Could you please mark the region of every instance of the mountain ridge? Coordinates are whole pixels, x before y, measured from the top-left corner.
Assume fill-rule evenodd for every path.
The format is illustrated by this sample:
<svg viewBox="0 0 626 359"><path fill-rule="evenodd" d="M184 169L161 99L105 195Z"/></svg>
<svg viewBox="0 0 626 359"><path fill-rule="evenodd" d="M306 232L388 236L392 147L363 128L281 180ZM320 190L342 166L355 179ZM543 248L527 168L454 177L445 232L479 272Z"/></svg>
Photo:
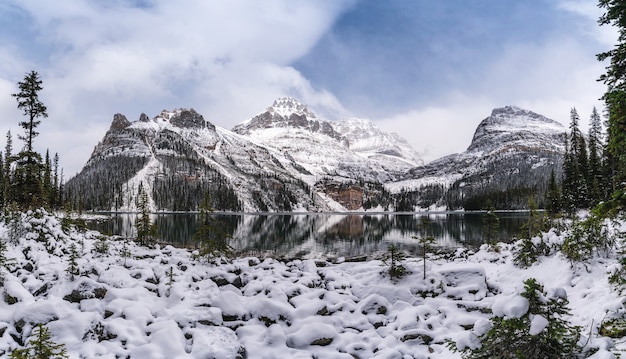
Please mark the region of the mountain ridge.
<svg viewBox="0 0 626 359"><path fill-rule="evenodd" d="M142 113L138 121L130 122L124 115L115 114L109 130L97 145L82 171L66 183L73 205L100 210L136 210L136 198L141 188L148 192L152 211L196 210L203 196L210 195L214 209L245 212L389 210L458 209L466 205L457 199L481 186L506 187L500 182L507 181L518 186L527 186L530 180L522 171L534 174L536 182L546 176L546 168L558 169L563 149L560 124L536 113L513 106L494 109L477 127L471 144L465 152L447 156L425 164L405 139L398 135L381 130L371 121L352 118L334 121L319 118L305 105L292 98L278 98L270 107L229 130L214 125L193 109L164 110L152 119ZM502 177L495 169L500 169L513 180Z"/></svg>

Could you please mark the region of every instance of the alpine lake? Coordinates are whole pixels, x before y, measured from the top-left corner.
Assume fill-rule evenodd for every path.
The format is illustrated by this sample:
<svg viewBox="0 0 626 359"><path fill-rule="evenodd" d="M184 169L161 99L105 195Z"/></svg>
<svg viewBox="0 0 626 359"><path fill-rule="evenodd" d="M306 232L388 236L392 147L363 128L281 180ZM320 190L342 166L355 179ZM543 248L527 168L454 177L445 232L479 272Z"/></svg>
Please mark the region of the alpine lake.
<svg viewBox="0 0 626 359"><path fill-rule="evenodd" d="M237 255L293 259L318 258L356 260L380 257L391 244L413 255L423 252L418 238L432 237L431 251L454 250L460 247L475 248L485 243L486 232L485 213L477 212L403 213L267 213L259 214L237 213L210 213L209 217L214 231L227 240ZM151 221L156 227L160 243L192 248L196 245L193 236L200 223L200 215L196 213L160 213L151 215ZM105 234L119 236L123 238L134 238L137 214L108 213L87 222L87 227ZM497 231L492 231L496 241L509 242L519 238L529 218L529 212L496 212L498 219Z"/></svg>

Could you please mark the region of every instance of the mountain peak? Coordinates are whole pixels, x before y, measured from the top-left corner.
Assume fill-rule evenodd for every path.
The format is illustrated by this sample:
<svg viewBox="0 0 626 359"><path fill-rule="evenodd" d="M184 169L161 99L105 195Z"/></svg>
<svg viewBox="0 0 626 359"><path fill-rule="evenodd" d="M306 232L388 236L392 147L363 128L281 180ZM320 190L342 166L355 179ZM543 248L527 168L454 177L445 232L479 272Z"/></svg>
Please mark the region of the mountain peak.
<svg viewBox="0 0 626 359"><path fill-rule="evenodd" d="M493 109L491 115L483 120L477 128L468 151L483 151L492 149L497 147L503 143L511 143L517 141L522 145L524 141L527 144L538 144L545 141L549 138L556 138L566 131L563 125L542 115L536 113L519 107L512 105ZM553 140L552 145L557 145ZM559 142L558 146L563 146Z"/></svg>
<svg viewBox="0 0 626 359"><path fill-rule="evenodd" d="M280 115L284 117L288 117L293 114L309 117L307 118L314 118L316 117L314 113L310 111L306 105L291 97L281 97L276 99L272 105L267 110L270 112Z"/></svg>

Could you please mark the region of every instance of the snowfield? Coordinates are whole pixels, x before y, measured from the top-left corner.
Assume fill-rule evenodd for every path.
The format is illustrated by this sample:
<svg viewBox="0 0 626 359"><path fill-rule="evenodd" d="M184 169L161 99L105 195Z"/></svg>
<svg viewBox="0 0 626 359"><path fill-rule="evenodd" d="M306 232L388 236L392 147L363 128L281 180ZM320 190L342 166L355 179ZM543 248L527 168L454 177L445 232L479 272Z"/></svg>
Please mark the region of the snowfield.
<svg viewBox="0 0 626 359"><path fill-rule="evenodd" d="M409 273L399 280L391 280L385 272L386 266L380 261L330 263L321 259L303 259L284 263L272 259L240 258L216 266L194 258L189 250L167 246L150 249L103 236L93 231L64 233L58 219L41 211L23 217L16 228L0 224L0 236L8 245L6 256L13 259L7 269L2 269L5 278L0 301L0 357L25 344L36 324L43 323L49 328L55 342L65 344L70 358L461 358L460 354L449 351L446 342L453 341L460 347L480 345L476 337L489 329L491 315L518 317L526 313L528 302L521 295L524 280L535 277L552 296L568 296L571 312L570 323L582 326L581 344L598 349L593 358L614 358L626 349L625 342L600 336L597 331L603 320L624 313L623 298L619 289L608 283L608 272L621 268L614 255L596 258L585 264L572 264L559 254L544 257L527 269L516 267L511 259L515 245L482 246L476 253L462 248L451 254L429 257L425 281L421 258L409 258L403 262ZM76 245L81 256L77 261L80 274L73 277L67 272L71 244ZM539 334L547 325L545 317L534 316L530 332ZM558 243L565 236L552 231L543 235L546 243ZM102 243L110 245L106 253L102 253Z"/></svg>

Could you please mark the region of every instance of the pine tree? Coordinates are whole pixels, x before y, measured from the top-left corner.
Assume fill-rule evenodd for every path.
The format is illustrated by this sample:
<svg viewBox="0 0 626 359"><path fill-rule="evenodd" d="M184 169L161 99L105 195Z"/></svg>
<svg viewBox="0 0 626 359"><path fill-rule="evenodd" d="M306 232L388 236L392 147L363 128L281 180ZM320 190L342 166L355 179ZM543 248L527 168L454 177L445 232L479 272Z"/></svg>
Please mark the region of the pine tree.
<svg viewBox="0 0 626 359"><path fill-rule="evenodd" d="M1 151L0 154L0 210L4 209L6 204L4 195L6 186L7 186L4 175L4 155Z"/></svg>
<svg viewBox="0 0 626 359"><path fill-rule="evenodd" d="M597 55L598 60L603 61L609 59L610 63L606 68L606 73L601 76L599 80L603 81L608 87L603 97L608 111L607 148L612 168L612 184L615 192L612 196L611 203L604 207L623 210L626 205L626 189L624 185L626 181L626 10L626 3L622 0L599 0L599 7L606 10L599 20L599 24L613 26L619 30L618 44L610 50Z"/></svg>
<svg viewBox="0 0 626 359"><path fill-rule="evenodd" d="M483 230L483 234L485 242L490 244L494 244L498 240L499 219L495 212L495 208L491 200L492 199L488 199L485 206L486 211L482 218Z"/></svg>
<svg viewBox="0 0 626 359"><path fill-rule="evenodd" d="M140 184L138 194L138 201L137 206L139 211L139 215L136 226L138 243L141 245L150 245L154 242L156 235L156 227L152 223L150 217L149 199L147 194L144 189L142 184Z"/></svg>
<svg viewBox="0 0 626 359"><path fill-rule="evenodd" d="M25 148L17 156L14 177L16 202L21 208L37 207L41 205L43 201L43 193L40 173L42 165L41 155L33 150L33 140L39 133L35 130L40 123L39 118L45 118L48 116L46 106L39 100L38 93L43 89L42 82L37 72L33 71L25 75L24 80L18 83L20 91L11 95L17 99L18 107L29 120L19 122L19 124L25 131L25 135L17 137L25 142Z"/></svg>
<svg viewBox="0 0 626 359"><path fill-rule="evenodd" d="M59 156L56 152L53 161L52 187L53 189L50 195L49 201L52 208L57 209L61 207L60 192L60 185L58 169L59 169Z"/></svg>
<svg viewBox="0 0 626 359"><path fill-rule="evenodd" d="M225 226L212 216L213 210L210 197L207 193L204 197L201 205L199 218L200 224L193 237L193 239L198 247L198 257L206 258L210 261L214 261L220 257L230 257L233 253L233 248L227 243L230 236L224 229Z"/></svg>
<svg viewBox="0 0 626 359"><path fill-rule="evenodd" d="M580 327L570 325L565 318L569 313L567 306L568 302L565 297L556 295L548 298L542 287L533 277L524 282L524 292L520 294L528 301L529 305L528 311L520 317L512 317L496 316L491 319L492 327L484 334L479 336L481 347L473 349L468 347L459 350L454 342L449 344L452 350L461 352L463 359L487 359L496 358L529 359L541 358L552 359L577 358L582 350L577 344L580 336ZM545 328L538 332L530 327L534 319L547 321Z"/></svg>
<svg viewBox="0 0 626 359"><path fill-rule="evenodd" d="M575 108L572 108L570 114L570 129L569 140L570 148L569 152L571 157L570 159L572 167L570 171L572 188L573 204L574 208L586 208L588 204L588 192L587 188L588 168L588 161L585 141L579 127L580 118Z"/></svg>
<svg viewBox="0 0 626 359"><path fill-rule="evenodd" d="M66 270L69 276L72 281L75 279L75 276L80 274L80 272L77 261L80 256L76 246L73 242L70 247L70 255L68 261L68 266Z"/></svg>
<svg viewBox="0 0 626 359"><path fill-rule="evenodd" d="M51 335L47 327L42 324L38 324L35 328L27 346L25 348L14 350L10 355L10 359L60 359L69 358L64 344L58 344L51 340Z"/></svg>
<svg viewBox="0 0 626 359"><path fill-rule="evenodd" d="M51 175L52 171L52 166L48 149L46 151L43 170L42 177L42 181L43 201L47 206L47 208L53 208L50 202L50 198L52 193L52 179Z"/></svg>
<svg viewBox="0 0 626 359"><path fill-rule="evenodd" d="M3 201L7 206L13 201L11 189L12 181L11 172L11 165L13 161L13 157L12 150L13 152L12 141L12 136L10 131L8 131L6 137L6 143L4 155L4 160L2 176L5 184L2 195L3 197Z"/></svg>
<svg viewBox="0 0 626 359"><path fill-rule="evenodd" d="M554 216L561 211L561 195L554 170L552 168L551 172L548 185L548 189L546 195L546 203L545 208L550 216Z"/></svg>
<svg viewBox="0 0 626 359"><path fill-rule="evenodd" d="M604 199L602 187L603 182L602 167L602 126L600 117L595 107L594 106L590 119L589 140L588 144L589 166L588 177L587 181L589 188L589 195L590 205L594 206Z"/></svg>
<svg viewBox="0 0 626 359"><path fill-rule="evenodd" d="M6 256L7 248L6 241L5 243L4 239L0 238L0 286L3 286L5 277L4 276L4 269L6 269L10 261L9 260Z"/></svg>
<svg viewBox="0 0 626 359"><path fill-rule="evenodd" d="M383 255L382 260L384 264L388 266L387 272L392 280L400 278L406 274L406 269L402 263L405 259L405 255L395 244L391 244L388 248L386 253Z"/></svg>

